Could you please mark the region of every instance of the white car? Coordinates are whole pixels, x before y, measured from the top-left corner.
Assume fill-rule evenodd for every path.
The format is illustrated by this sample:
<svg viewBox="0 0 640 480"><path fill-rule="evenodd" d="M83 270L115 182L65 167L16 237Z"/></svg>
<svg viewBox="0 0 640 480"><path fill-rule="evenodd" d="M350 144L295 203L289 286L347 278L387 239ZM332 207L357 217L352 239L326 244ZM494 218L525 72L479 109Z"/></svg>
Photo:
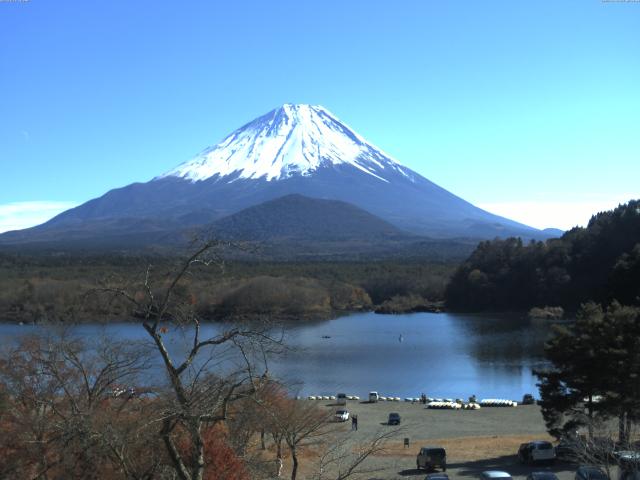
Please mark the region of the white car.
<svg viewBox="0 0 640 480"><path fill-rule="evenodd" d="M346 410L337 410L334 417L336 422L346 422L349 418L349 412Z"/></svg>
<svg viewBox="0 0 640 480"><path fill-rule="evenodd" d="M512 478L510 474L506 472L502 471L483 471L480 476L481 480L512 480Z"/></svg>
<svg viewBox="0 0 640 480"><path fill-rule="evenodd" d="M521 443L518 453L518 458L522 463L547 462L551 462L555 461L556 457L555 449L551 443L547 441L534 441L522 444Z"/></svg>

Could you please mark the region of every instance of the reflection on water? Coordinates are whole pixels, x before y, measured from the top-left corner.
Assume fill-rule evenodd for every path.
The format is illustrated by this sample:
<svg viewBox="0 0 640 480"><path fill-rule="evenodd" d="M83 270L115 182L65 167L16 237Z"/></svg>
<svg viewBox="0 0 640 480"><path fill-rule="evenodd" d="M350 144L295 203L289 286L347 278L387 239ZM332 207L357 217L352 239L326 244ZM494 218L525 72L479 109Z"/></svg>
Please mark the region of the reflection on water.
<svg viewBox="0 0 640 480"><path fill-rule="evenodd" d="M544 343L550 330L550 324L543 321L531 321L524 315L517 316L505 314L499 315L494 314L490 316L454 316L453 318L472 340L471 345L473 356L480 361L487 362L512 363L519 366L535 358L542 359Z"/></svg>
<svg viewBox="0 0 640 480"><path fill-rule="evenodd" d="M419 396L422 392L433 397L467 397L472 394L479 396L520 399L524 393L537 392L532 369L543 365L543 344L550 331L550 323L533 322L523 317L503 315L467 315L422 313L392 316L363 313L311 324L306 323L286 327L285 342L292 348L283 355L271 359L270 370L276 377L283 378L303 395L316 394L331 395L341 391L363 397L371 390L400 397ZM145 340L145 332L138 324L113 324L109 325L82 325L71 328L75 335L95 337L101 335L130 340ZM2 323L0 327L0 344L10 343L19 335L43 330L48 327L29 327ZM186 351L188 334L177 333L166 340L174 354ZM207 325L205 333L213 333L221 329L221 325Z"/></svg>
<svg viewBox="0 0 640 480"><path fill-rule="evenodd" d="M420 313L408 315L385 316L367 313L344 317L320 324L289 329L287 342L299 348L282 359L276 359L273 370L293 382L297 381L302 384L302 393L327 395L342 391L362 396L372 389L394 396L417 396L423 392L432 397L467 397L472 394L482 397L499 397L519 399L525 393L536 393L535 380L532 369L543 365L543 346L551 326L544 322L531 322L526 318L514 316L489 316Z"/></svg>

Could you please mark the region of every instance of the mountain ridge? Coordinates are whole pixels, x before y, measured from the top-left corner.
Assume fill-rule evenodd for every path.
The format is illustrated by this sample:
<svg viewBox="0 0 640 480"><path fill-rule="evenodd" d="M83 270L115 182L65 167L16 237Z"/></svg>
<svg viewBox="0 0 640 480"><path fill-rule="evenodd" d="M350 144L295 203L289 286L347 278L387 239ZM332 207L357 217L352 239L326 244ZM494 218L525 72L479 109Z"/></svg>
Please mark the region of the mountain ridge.
<svg viewBox="0 0 640 480"><path fill-rule="evenodd" d="M93 238L115 235L121 236L170 229L176 232L189 228L205 227L220 219L252 206L291 194L321 199L342 201L360 208L400 229L412 234L442 239L455 238L490 239L496 237L520 236L525 239L544 239L552 235L517 222L486 212L402 165L368 142L322 107L285 104L234 131L223 140L173 169L144 183L135 183L111 190L103 195L62 213L42 225L21 231L0 234L0 243L33 242L55 239L59 241L84 239L89 245Z"/></svg>
<svg viewBox="0 0 640 480"><path fill-rule="evenodd" d="M245 209L214 222L211 228L213 233L220 232L221 236L241 240L264 241L337 241L355 239L363 240L386 239L417 239L421 238L404 231L358 207L338 200L315 199L298 194L289 194Z"/></svg>

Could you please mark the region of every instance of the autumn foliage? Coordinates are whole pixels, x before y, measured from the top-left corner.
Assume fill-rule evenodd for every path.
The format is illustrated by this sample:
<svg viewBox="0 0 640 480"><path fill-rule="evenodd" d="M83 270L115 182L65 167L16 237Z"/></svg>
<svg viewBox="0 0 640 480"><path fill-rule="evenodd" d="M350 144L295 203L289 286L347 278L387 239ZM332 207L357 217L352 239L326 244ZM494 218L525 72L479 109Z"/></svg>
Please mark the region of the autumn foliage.
<svg viewBox="0 0 640 480"><path fill-rule="evenodd" d="M204 480L248 480L250 477L243 463L229 446L226 441L225 437L221 433L222 428L213 427L209 427L204 435L205 445L205 456L207 464L204 476Z"/></svg>

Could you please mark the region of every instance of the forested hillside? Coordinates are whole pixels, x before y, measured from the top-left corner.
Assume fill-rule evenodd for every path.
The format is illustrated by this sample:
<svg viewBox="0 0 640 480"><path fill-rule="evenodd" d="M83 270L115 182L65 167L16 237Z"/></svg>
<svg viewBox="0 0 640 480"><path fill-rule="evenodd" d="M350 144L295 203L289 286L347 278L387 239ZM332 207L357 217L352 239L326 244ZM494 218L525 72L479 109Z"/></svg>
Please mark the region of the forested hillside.
<svg viewBox="0 0 640 480"><path fill-rule="evenodd" d="M613 210L594 215L586 228L573 228L560 238L526 244L514 238L481 242L471 255L455 272L445 294L448 308L463 310L524 310L535 306L558 305L573 311L584 301L608 302L614 299L626 305L640 304L640 200L634 200Z"/></svg>
<svg viewBox="0 0 640 480"><path fill-rule="evenodd" d="M327 318L345 311L372 310L392 302L395 310L402 308L411 310L421 305L442 301L445 287L455 267L455 263L439 263L412 259L400 261L324 262L228 262L223 269L201 266L196 277L185 279L193 296L192 303L203 318L212 319L240 317L256 318L268 315L273 319L290 319ZM46 322L85 322L129 319L123 305L116 301L106 303L89 292L108 286L134 285L142 290L148 267L153 278L162 278L182 259L173 257L103 255L99 256L52 256L4 255L0 253L0 321L35 323Z"/></svg>

